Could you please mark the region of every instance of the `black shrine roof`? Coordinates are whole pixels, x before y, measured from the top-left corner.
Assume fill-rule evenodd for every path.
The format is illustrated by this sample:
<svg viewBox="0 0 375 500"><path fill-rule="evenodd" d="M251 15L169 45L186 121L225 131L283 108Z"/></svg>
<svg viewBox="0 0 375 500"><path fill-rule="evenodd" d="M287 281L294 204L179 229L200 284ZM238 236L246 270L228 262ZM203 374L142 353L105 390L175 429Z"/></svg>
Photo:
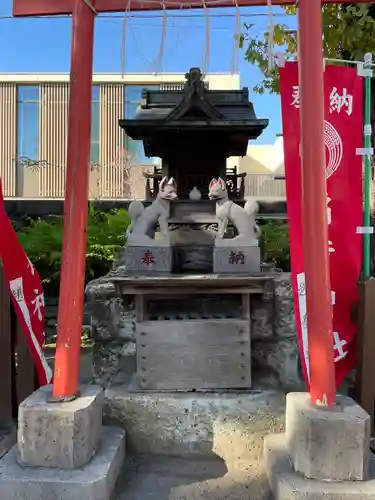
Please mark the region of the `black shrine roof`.
<svg viewBox="0 0 375 500"><path fill-rule="evenodd" d="M141 103L133 119L123 119L118 122L128 135L134 139L145 139L149 137L152 129L158 134L178 128L182 131L188 132L201 130L209 132L220 131L229 134L237 132L246 135L247 139L256 139L268 125L268 119L257 119L253 105L249 100L249 92L247 87L240 90L209 90L205 87L200 69L192 67L186 75L186 82L183 90L143 90Z"/></svg>

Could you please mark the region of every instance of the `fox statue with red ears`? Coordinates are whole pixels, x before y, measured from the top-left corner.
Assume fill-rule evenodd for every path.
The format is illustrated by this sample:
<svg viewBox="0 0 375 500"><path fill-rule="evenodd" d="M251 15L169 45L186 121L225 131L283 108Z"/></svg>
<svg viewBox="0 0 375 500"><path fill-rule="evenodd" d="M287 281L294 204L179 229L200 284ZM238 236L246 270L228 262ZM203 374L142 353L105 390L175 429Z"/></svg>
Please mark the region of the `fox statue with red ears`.
<svg viewBox="0 0 375 500"><path fill-rule="evenodd" d="M164 177L159 184L159 192L154 202L146 208L141 201L133 201L130 205L128 210L131 218L131 223L126 233L128 245L133 246L169 246L170 242L168 224L170 213L170 201L177 199L177 184L173 178ZM155 232L155 228L158 223L160 227L161 238L156 239L152 237Z"/></svg>
<svg viewBox="0 0 375 500"><path fill-rule="evenodd" d="M256 222L255 217L259 210L259 205L255 199L249 199L243 208L238 205L229 199L227 191L226 184L222 178L217 179L213 178L209 185L209 199L216 201L216 215L218 222L218 235L215 241L215 246L258 246L258 241L261 231ZM224 235L226 231L228 222L231 222L235 227L238 233L237 237L224 239Z"/></svg>

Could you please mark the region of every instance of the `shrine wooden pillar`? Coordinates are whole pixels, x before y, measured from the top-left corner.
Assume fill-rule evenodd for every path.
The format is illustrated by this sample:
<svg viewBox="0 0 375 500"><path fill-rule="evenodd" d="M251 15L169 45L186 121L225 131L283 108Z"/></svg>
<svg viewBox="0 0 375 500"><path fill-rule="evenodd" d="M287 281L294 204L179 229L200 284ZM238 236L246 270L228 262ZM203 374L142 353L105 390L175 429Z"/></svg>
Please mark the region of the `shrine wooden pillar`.
<svg viewBox="0 0 375 500"><path fill-rule="evenodd" d="M88 210L89 174L91 123L93 55L94 27L95 14L94 10L95 0L91 0L90 5L81 0L75 0L73 15L69 101L67 160L66 190L64 212L64 228L59 300L57 340L53 392L53 398L64 400L77 396L78 390L83 310L84 301L86 238Z"/></svg>
<svg viewBox="0 0 375 500"><path fill-rule="evenodd" d="M333 340L331 290L330 286L325 169L324 116L324 101L322 23L321 0L299 0L298 11L299 33L299 51L298 55L300 95L301 154L303 201L302 205L304 258L308 325L308 338L310 369L310 394L312 403L329 407L335 404L336 398Z"/></svg>

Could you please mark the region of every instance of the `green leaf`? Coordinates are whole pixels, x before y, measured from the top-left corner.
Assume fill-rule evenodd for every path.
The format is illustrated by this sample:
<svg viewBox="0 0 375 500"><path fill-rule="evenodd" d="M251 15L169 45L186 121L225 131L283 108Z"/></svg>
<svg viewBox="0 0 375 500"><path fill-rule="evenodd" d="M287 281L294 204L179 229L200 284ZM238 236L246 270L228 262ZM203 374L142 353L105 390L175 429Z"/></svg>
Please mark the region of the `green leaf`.
<svg viewBox="0 0 375 500"><path fill-rule="evenodd" d="M322 8L323 24L323 41L325 57L336 59L353 60L362 60L366 51L375 54L375 4L351 5L326 5ZM258 93L271 92L269 93L279 92L279 76L277 68L269 74L268 69L267 36L267 30L261 33L253 31L254 25L244 24L244 31L239 38L240 42L240 47L244 49L245 58L249 63L258 67L263 75L263 79L254 86L253 90ZM274 28L274 45L284 51L287 59L294 57L297 52L297 34L295 30L289 30L288 23L283 24L276 24ZM295 6L283 7L286 16L295 16L296 12Z"/></svg>
<svg viewBox="0 0 375 500"><path fill-rule="evenodd" d="M130 220L126 210L115 210L108 212L97 211L94 206L89 206L87 237L86 266L86 281L90 279L104 275L110 271L118 253L126 244L126 233ZM61 261L63 229L63 217L53 217L46 219L24 220L24 227L19 227L17 231L19 239L29 258L36 268L46 289L57 293L59 285Z"/></svg>

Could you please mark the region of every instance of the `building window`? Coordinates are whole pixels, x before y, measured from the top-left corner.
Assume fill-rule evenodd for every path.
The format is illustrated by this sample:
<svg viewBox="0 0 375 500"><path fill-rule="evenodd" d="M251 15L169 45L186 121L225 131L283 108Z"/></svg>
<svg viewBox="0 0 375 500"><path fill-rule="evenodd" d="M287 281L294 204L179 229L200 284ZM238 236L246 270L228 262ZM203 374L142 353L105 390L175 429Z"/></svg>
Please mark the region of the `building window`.
<svg viewBox="0 0 375 500"><path fill-rule="evenodd" d="M141 86L130 85L124 87L125 117L127 119L132 119L136 115L137 109L141 102L142 94L142 89L157 90L161 87L159 85ZM130 153L132 162L141 165L153 165L161 163L159 158L150 158L146 157L142 141L134 140L125 135L124 148Z"/></svg>
<svg viewBox="0 0 375 500"><path fill-rule="evenodd" d="M91 131L90 158L90 163L95 163L99 162L100 158L100 85L93 85L92 92L92 108Z"/></svg>
<svg viewBox="0 0 375 500"><path fill-rule="evenodd" d="M40 100L40 86L23 85L19 85L17 89L17 154L18 158L24 158L25 161L30 160L35 162L39 160L39 140Z"/></svg>

